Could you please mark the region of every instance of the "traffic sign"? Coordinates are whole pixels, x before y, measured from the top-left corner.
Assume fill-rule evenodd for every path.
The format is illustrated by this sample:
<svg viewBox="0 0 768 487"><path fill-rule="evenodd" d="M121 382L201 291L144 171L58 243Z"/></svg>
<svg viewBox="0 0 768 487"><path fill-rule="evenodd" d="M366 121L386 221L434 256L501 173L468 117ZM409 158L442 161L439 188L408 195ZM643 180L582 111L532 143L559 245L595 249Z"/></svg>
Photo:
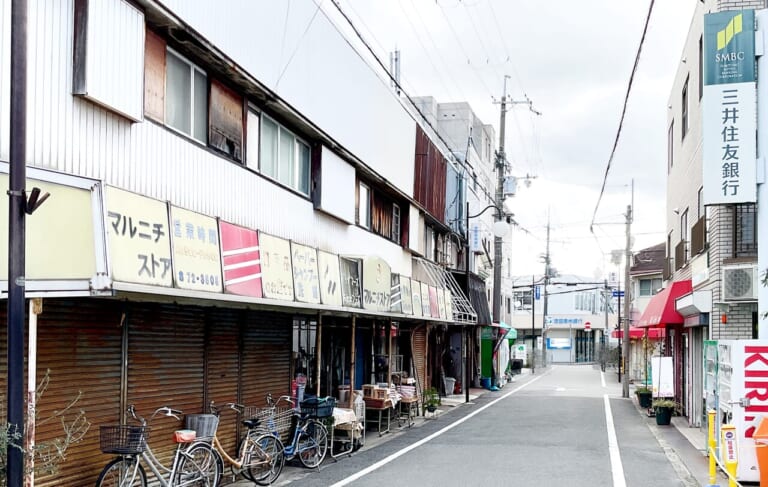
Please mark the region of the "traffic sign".
<svg viewBox="0 0 768 487"><path fill-rule="evenodd" d="M612 297L624 297L625 292L623 290L621 291L617 290L613 290L612 293Z"/></svg>
<svg viewBox="0 0 768 487"><path fill-rule="evenodd" d="M536 300L539 300L540 298L540 286L535 286L534 291L534 296Z"/></svg>
<svg viewBox="0 0 768 487"><path fill-rule="evenodd" d="M587 331L591 331L591 322L585 322L584 326L584 330Z"/></svg>

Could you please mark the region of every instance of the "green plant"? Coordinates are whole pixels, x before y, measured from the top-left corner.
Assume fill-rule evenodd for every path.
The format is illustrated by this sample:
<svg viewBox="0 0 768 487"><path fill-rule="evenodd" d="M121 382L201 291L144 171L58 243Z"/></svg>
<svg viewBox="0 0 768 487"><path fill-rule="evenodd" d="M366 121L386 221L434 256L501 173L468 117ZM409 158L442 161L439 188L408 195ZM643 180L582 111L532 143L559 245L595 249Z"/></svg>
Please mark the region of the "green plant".
<svg viewBox="0 0 768 487"><path fill-rule="evenodd" d="M660 398L658 399L654 399L652 403L652 408L671 408L675 409L678 405L677 402L671 399Z"/></svg>
<svg viewBox="0 0 768 487"><path fill-rule="evenodd" d="M439 394L436 388L431 387L424 390L424 406L429 410L433 410L440 405L440 399Z"/></svg>
<svg viewBox="0 0 768 487"><path fill-rule="evenodd" d="M652 393L651 389L647 387L643 386L635 388L635 393L638 394L648 394Z"/></svg>

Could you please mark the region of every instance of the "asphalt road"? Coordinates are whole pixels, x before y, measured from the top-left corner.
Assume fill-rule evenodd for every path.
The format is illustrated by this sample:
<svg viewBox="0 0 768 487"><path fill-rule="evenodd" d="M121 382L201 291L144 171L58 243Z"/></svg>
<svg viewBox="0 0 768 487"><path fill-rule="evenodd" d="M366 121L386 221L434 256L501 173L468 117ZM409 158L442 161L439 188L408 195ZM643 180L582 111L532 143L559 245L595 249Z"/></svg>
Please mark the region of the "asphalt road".
<svg viewBox="0 0 768 487"><path fill-rule="evenodd" d="M681 459L658 432L639 412L633 400L621 398L621 386L592 366L553 366L533 376L528 376L496 392L490 392L434 420L427 420L418 428L406 429L374 447L368 446L350 457L342 457L338 462L328 459L318 471L288 467L275 485L328 486L382 486L399 485L454 486L635 487L700 486Z"/></svg>

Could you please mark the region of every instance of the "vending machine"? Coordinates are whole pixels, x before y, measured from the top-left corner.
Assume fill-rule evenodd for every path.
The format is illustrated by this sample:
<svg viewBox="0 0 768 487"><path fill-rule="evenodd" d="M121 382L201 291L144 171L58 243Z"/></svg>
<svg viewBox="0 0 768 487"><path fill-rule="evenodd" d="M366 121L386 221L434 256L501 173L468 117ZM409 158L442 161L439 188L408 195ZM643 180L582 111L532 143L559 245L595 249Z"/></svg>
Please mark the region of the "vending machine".
<svg viewBox="0 0 768 487"><path fill-rule="evenodd" d="M723 424L732 424L735 428L738 459L737 481L759 482L760 478L755 451L755 444L752 437L757 426L764 415L768 415L768 340L718 340L717 345L717 365L715 369L711 364L704 370L705 374L715 372L717 376L717 384L714 398L710 389L705 392L708 407L712 407L717 411L715 428L718 441L718 458L723 462L725 454L719 440ZM712 386L705 380L707 390ZM709 353L710 360L714 354Z"/></svg>

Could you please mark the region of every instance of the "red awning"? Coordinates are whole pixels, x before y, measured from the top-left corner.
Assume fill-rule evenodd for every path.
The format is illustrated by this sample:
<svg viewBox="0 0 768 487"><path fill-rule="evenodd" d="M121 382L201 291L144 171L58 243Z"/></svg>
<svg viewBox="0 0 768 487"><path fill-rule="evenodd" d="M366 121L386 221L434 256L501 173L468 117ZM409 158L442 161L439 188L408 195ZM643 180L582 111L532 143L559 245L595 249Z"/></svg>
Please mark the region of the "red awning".
<svg viewBox="0 0 768 487"><path fill-rule="evenodd" d="M665 329L661 328L647 328L631 327L629 331L630 339L638 339L643 337L647 330L648 338L653 339L659 339L665 337ZM613 330L611 334L612 337L615 338L623 339L623 330Z"/></svg>
<svg viewBox="0 0 768 487"><path fill-rule="evenodd" d="M676 324L682 325L684 322L684 317L676 311L675 302L677 298L692 292L692 285L691 280L673 282L660 292L652 297L641 317L637 324L638 328L655 327Z"/></svg>

